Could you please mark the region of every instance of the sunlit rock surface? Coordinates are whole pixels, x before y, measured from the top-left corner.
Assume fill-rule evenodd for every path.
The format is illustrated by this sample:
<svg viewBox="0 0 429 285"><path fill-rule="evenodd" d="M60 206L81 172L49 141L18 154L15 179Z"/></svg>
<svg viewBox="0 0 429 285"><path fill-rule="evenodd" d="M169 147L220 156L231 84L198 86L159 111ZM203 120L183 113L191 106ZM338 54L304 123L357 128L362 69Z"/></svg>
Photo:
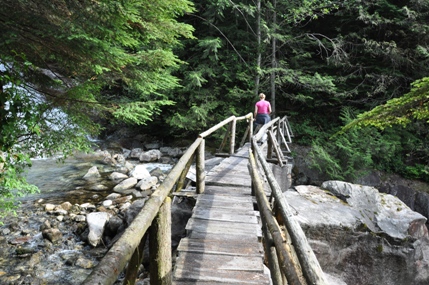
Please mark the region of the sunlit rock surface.
<svg viewBox="0 0 429 285"><path fill-rule="evenodd" d="M336 181L329 181L322 184L326 190L315 186L300 185L283 192L296 218L301 225L318 259L323 270L328 274L340 279L349 285L394 285L403 284L418 285L429 284L429 242L425 217L411 210L395 196L379 193L376 188Z"/></svg>

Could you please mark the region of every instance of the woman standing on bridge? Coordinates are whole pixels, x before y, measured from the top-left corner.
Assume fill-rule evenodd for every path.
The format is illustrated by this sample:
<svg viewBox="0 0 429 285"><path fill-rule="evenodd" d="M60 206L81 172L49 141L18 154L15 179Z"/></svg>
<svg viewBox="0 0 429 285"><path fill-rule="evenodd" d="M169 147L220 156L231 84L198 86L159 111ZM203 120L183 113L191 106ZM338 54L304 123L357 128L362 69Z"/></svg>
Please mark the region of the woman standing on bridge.
<svg viewBox="0 0 429 285"><path fill-rule="evenodd" d="M255 104L254 116L255 120L254 128L255 130L257 125L263 125L269 122L270 122L271 118L270 119L270 114L272 111L270 102L266 101L265 98L266 97L264 93L260 93L259 96L260 100Z"/></svg>

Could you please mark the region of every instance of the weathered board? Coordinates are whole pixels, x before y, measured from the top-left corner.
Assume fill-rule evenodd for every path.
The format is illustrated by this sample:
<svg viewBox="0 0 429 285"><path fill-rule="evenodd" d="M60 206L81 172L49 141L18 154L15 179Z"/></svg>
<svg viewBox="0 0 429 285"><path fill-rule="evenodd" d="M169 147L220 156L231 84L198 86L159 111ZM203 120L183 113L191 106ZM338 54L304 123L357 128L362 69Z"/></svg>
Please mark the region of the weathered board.
<svg viewBox="0 0 429 285"><path fill-rule="evenodd" d="M206 185L204 194L199 194L191 217L186 226L187 236L181 240L177 249L178 254L173 275L173 285L185 285L246 284L256 284L261 285L270 284L270 279L263 262L263 249L260 241L262 234L259 213L254 210L254 199L251 195L251 180L248 170L248 150L246 148L239 151L239 155L225 159L218 165L212 168L206 176Z"/></svg>

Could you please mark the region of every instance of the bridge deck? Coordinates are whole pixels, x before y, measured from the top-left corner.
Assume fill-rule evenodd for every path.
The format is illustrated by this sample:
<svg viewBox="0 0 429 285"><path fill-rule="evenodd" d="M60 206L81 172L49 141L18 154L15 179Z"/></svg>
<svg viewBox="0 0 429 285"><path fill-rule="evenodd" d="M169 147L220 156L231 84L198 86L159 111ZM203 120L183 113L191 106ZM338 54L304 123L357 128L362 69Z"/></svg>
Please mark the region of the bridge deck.
<svg viewBox="0 0 429 285"><path fill-rule="evenodd" d="M187 237L183 238L178 247L178 255L173 276L173 284L178 285L202 284L206 285L223 284L270 284L269 277L263 264L263 249L260 241L261 235L261 228L259 223L258 212L254 210L253 201L251 194L251 179L247 168L248 160L248 146L244 145L235 155L225 159L208 173L206 177L206 188L204 193L199 195L191 217L186 227Z"/></svg>

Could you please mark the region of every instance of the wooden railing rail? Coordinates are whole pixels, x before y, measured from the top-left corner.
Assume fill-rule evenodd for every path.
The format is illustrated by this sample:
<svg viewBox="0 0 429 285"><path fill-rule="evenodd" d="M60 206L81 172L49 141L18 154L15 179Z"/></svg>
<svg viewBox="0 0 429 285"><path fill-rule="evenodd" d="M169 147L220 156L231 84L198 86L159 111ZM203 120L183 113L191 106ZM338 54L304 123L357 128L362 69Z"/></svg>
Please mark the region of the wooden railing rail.
<svg viewBox="0 0 429 285"><path fill-rule="evenodd" d="M82 284L87 285L105 285L112 284L117 281L118 277L127 265L126 274L123 284L131 285L135 284L138 268L142 261L144 244L146 240L148 229L151 228L150 249L151 260L150 285L171 285L171 229L167 218L171 217L169 195L174 191L181 191L186 175L195 158L196 163L197 193L204 193L205 169L205 138L227 124L231 124L230 133L230 147L229 154L233 154L235 150L236 122L247 118L248 124L248 137L250 142L253 130L253 115L250 113L241 117L232 116L223 121L201 134L186 151L171 170L163 182L145 203L142 209L115 244L110 249Z"/></svg>
<svg viewBox="0 0 429 285"><path fill-rule="evenodd" d="M251 139L252 150L249 154L249 171L252 177L252 189L257 198L258 207L261 211L261 217L264 222L263 230L266 237L273 241L276 250L275 251L279 258L272 258L271 262L278 262L275 260L280 260L280 264L276 264L271 270L274 277L279 275L274 268L280 268L285 275L289 278L287 284L295 285L296 284L327 285L324 274L316 257L308 242L306 237L302 229L296 220L268 163L258 143L265 133L270 132L274 130L283 132L284 128L291 128L285 120L277 118L262 127L256 135ZM290 249L284 248L290 244L278 235L280 228L272 216L273 212L264 192L256 161L260 164L270 187L272 196L275 200L276 208L280 215L281 221L286 226L286 236L290 236L292 247L296 253L300 266L296 266L295 262L292 257L287 254ZM270 136L269 143L277 143L272 141L275 136ZM301 267L302 273L297 269ZM266 252L271 252L268 247ZM275 285L284 283L273 283ZM306 279L301 278L302 274ZM271 154L269 149L268 155ZM289 142L291 140L289 135Z"/></svg>

